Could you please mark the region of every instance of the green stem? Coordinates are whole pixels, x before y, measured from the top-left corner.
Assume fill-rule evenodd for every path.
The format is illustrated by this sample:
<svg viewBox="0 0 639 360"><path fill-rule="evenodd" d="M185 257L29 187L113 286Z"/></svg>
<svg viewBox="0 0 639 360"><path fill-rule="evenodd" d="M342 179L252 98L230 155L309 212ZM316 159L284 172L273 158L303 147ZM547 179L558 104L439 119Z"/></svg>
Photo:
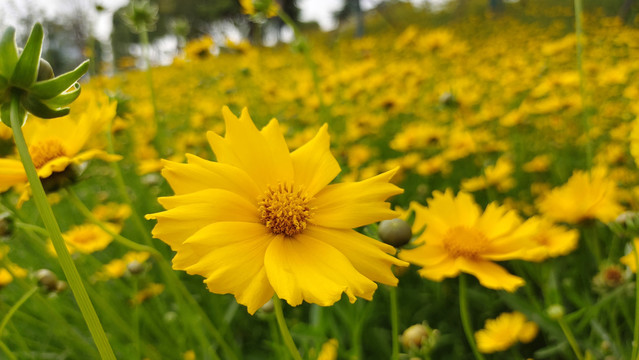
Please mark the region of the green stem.
<svg viewBox="0 0 639 360"><path fill-rule="evenodd" d="M586 142L585 146L586 154L587 168L590 169L592 165L592 146L590 138L590 131L591 127L585 105L585 77L583 67L583 53L584 43L582 17L583 11L582 0L574 0L575 22L575 29L577 40L576 39L577 62L577 69L579 74L580 88L580 94L582 105L582 118L584 135L586 136Z"/></svg>
<svg viewBox="0 0 639 360"><path fill-rule="evenodd" d="M391 326L392 348L392 353L391 360L399 360L399 345L398 312L397 287L389 287L390 297L390 304Z"/></svg>
<svg viewBox="0 0 639 360"><path fill-rule="evenodd" d="M23 295L9 310L4 316L0 324L0 337L1 337L4 329L13 315L21 306L24 303L36 292L38 288L34 287Z"/></svg>
<svg viewBox="0 0 639 360"><path fill-rule="evenodd" d="M114 240L133 250L149 252L159 259L163 259L160 253L155 248L137 243L118 234L105 225L103 222L96 218L93 214L79 198L71 186L66 188L67 197L74 206L91 222L99 227L108 234L114 238Z"/></svg>
<svg viewBox="0 0 639 360"><path fill-rule="evenodd" d="M277 295L273 295L273 300L274 308L277 321L284 343L288 349L290 353L295 360L302 360L301 356L293 340L286 323L283 313L281 301Z"/></svg>
<svg viewBox="0 0 639 360"><path fill-rule="evenodd" d="M11 100L10 116L14 139L29 182L36 206L49 234L63 271L102 359L116 359L108 340L78 272L69 253L59 227L47 198L28 149L21 127L23 121L19 117L19 98L14 95Z"/></svg>
<svg viewBox="0 0 639 360"><path fill-rule="evenodd" d="M578 345L570 329L567 325L563 317L558 318L558 322L562 330L572 349L576 356L579 360L583 360L584 358Z"/></svg>
<svg viewBox="0 0 639 360"><path fill-rule="evenodd" d="M633 249L635 264L636 264L635 277L635 315L634 330L632 346L632 355L631 359L637 359L639 352L639 291L639 287L637 283L637 266L639 266L639 257L638 250L636 246L634 241L631 241Z"/></svg>
<svg viewBox="0 0 639 360"><path fill-rule="evenodd" d="M0 341L0 348L5 354L9 360L17 360L17 358L4 343L5 342Z"/></svg>
<svg viewBox="0 0 639 360"><path fill-rule="evenodd" d="M460 313L464 332L468 342L471 347L473 353L476 360L484 360L483 355L479 351L475 342L469 314L468 302L467 297L467 292L466 275L460 273L459 280L460 278L459 287L459 297Z"/></svg>

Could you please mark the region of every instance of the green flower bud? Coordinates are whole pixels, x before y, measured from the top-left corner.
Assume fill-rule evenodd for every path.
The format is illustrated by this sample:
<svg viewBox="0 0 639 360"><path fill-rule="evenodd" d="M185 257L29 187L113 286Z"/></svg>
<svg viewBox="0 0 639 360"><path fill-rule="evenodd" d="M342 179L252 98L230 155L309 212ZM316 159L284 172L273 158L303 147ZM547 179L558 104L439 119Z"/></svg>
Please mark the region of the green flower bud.
<svg viewBox="0 0 639 360"><path fill-rule="evenodd" d="M42 26L37 22L33 28L23 50L19 51L15 41L15 29L11 27L7 28L0 39L0 120L10 127L10 109L12 99L17 98L20 105L17 113L23 125L25 120L27 112L42 118L53 118L66 115L69 111L67 106L80 95L80 87L77 81L88 69L88 60L73 70L55 78L50 65L45 60L41 59L42 45L44 35Z"/></svg>
<svg viewBox="0 0 639 360"><path fill-rule="evenodd" d="M403 220L398 218L394 219L381 221L378 228L379 238L385 243L391 245L395 247L400 247L408 243L412 236L412 231L410 225Z"/></svg>
<svg viewBox="0 0 639 360"><path fill-rule="evenodd" d="M565 312L564 307L558 304L557 304L549 306L546 310L546 312L550 318L554 320L558 320L560 319L564 316Z"/></svg>
<svg viewBox="0 0 639 360"><path fill-rule="evenodd" d="M10 213L6 212L4 213L0 213L0 240L4 237L8 237L12 233L13 229L13 222L11 216L10 218Z"/></svg>
<svg viewBox="0 0 639 360"><path fill-rule="evenodd" d="M144 271L145 267L143 263L142 265L140 262L134 260L134 261L131 262L127 264L127 270L128 270L130 274L134 275L139 274Z"/></svg>
<svg viewBox="0 0 639 360"><path fill-rule="evenodd" d="M124 15L125 22L133 32L140 33L154 30L158 19L158 6L149 2L148 0L132 0L130 3Z"/></svg>

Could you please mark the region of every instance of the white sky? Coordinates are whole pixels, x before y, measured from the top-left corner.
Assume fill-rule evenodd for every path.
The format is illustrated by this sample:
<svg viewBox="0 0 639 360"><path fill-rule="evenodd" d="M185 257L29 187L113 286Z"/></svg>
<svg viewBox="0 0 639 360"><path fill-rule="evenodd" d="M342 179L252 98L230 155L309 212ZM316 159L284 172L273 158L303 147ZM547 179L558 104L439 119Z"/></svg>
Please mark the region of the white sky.
<svg viewBox="0 0 639 360"><path fill-rule="evenodd" d="M100 40L107 41L112 27L111 18L113 12L124 5L128 3L128 0L102 0L98 1L76 0L0 0L0 28L11 25L15 26L16 24L12 17L12 15L6 12L7 4L14 4L24 11L34 11L31 9L39 9L47 15L51 16L57 12L73 11L73 6L83 6L88 7L95 3L101 4L106 10L96 18L94 22L96 37ZM345 0L298 0L298 5L301 10L301 20L304 21L314 20L318 22L323 30L331 30L337 25L331 15L338 10L343 4ZM382 0L360 0L363 9L371 9ZM413 3L417 5L429 0L409 0ZM438 3L445 2L448 0L430 0L431 3Z"/></svg>

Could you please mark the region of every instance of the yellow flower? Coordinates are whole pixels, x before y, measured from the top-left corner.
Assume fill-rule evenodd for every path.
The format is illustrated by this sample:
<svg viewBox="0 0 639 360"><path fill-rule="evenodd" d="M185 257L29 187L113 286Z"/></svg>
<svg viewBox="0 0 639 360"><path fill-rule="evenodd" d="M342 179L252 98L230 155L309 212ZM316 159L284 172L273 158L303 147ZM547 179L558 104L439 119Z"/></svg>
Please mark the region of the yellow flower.
<svg viewBox="0 0 639 360"><path fill-rule="evenodd" d="M528 321L522 313L516 312L510 313L503 313L495 319L486 320L484 329L480 330L475 333L475 337L479 351L483 353L492 353L506 350L517 342L527 343L532 341L536 336L538 332L538 327L534 322Z"/></svg>
<svg viewBox="0 0 639 360"><path fill-rule="evenodd" d="M575 250L578 244L579 232L575 229L567 229L562 226L554 224L549 220L544 218L534 217L526 221L527 226L534 226L536 230L531 239L537 246L532 248L525 257L525 260L532 261L542 261L549 257L555 257L565 255Z"/></svg>
<svg viewBox="0 0 639 360"><path fill-rule="evenodd" d="M130 300L133 305L138 305L150 298L158 295L162 293L165 288L165 284L152 283L145 288L141 290Z"/></svg>
<svg viewBox="0 0 639 360"><path fill-rule="evenodd" d="M547 171L551 163L551 159L549 155L543 154L544 155L539 155L535 157L531 160L523 165L522 167L525 172L533 173L534 172L543 172Z"/></svg>
<svg viewBox="0 0 639 360"><path fill-rule="evenodd" d="M317 360L336 360L337 358L338 352L338 348L339 342L335 339L329 339L328 341L323 344L319 354L317 358Z"/></svg>
<svg viewBox="0 0 639 360"><path fill-rule="evenodd" d="M112 242L113 238L99 227L93 224L83 224L85 225L74 226L69 230L62 234L70 253L74 253L76 251L87 254L104 249Z"/></svg>
<svg viewBox="0 0 639 360"><path fill-rule="evenodd" d="M95 147L95 143L93 138L100 129L99 125L95 123L95 118L90 115L96 112L111 112L114 117L116 103L112 103L104 108L100 108L88 114L83 114L78 118L67 116L53 120L29 119L23 128L25 139L29 147L29 151L39 176L43 180L57 173L65 172L72 164L80 164L91 159L97 158L107 161L116 161L120 159L120 155L111 155L100 149ZM21 160L13 158L0 158L0 192L15 186L21 187L26 190L27 178Z"/></svg>
<svg viewBox="0 0 639 360"><path fill-rule="evenodd" d="M203 276L211 292L223 294L230 293L253 314L276 293L294 307L303 301L328 306L339 300L344 292L353 303L358 296L370 300L377 287L376 282L395 286L398 281L392 273L391 265L407 266L404 262L393 257L394 248L356 232L353 228L398 216L384 200L403 191L389 182L397 168L364 181L329 185L341 169L331 153L327 125L323 126L312 140L290 154L276 118L260 131L256 128L245 108L239 119L225 106L223 111L226 127L225 138L209 131L208 139L218 161L211 162L187 153L188 165L166 161L162 173L177 195L158 199L167 211L147 215L147 219L158 219L152 234L169 244L177 253L173 260L173 268Z"/></svg>
<svg viewBox="0 0 639 360"><path fill-rule="evenodd" d="M0 268L0 288L5 286L9 284L13 281L13 277L9 272L8 270L4 268Z"/></svg>
<svg viewBox="0 0 639 360"><path fill-rule="evenodd" d="M449 277L454 277L463 272L474 275L484 287L494 289L503 289L512 292L525 283L523 279L510 274L503 268L492 261L522 259L532 247L531 238L535 228L531 226L522 227L522 221L516 213L494 203L489 204L483 213L470 194L460 192L455 198L449 188L445 193L435 191L427 207L414 203L410 205L416 215L413 228L418 231L425 226L425 230L414 242L422 245L414 249L401 251L399 257L421 267L419 274L423 277L436 281Z"/></svg>
<svg viewBox="0 0 639 360"><path fill-rule="evenodd" d="M633 250L630 251L630 253L622 257L620 260L621 263L627 266L631 269L631 271L636 273L636 267L637 269L635 254L634 248L635 249L639 247L639 238L634 238L633 240L634 246Z"/></svg>
<svg viewBox="0 0 639 360"><path fill-rule="evenodd" d="M623 210L617 199L618 190L615 183L607 177L606 168L593 168L590 173L582 171L575 171L567 183L562 186L553 189L537 203L538 209L547 217L555 221L571 223L577 223L584 221L598 219L603 222L613 221Z"/></svg>
<svg viewBox="0 0 639 360"><path fill-rule="evenodd" d="M203 36L197 39L189 41L186 45L184 49L185 55L187 59L192 60L198 60L205 59L211 55L210 49L214 44L214 40L209 36Z"/></svg>

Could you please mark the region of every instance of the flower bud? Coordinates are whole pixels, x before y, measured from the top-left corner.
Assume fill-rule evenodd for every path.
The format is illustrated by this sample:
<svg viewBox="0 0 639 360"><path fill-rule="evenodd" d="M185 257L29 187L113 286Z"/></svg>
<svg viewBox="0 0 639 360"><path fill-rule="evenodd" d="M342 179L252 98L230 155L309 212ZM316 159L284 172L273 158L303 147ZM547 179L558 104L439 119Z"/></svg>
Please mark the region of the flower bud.
<svg viewBox="0 0 639 360"><path fill-rule="evenodd" d="M40 63L39 63L37 79L36 81L41 81L48 80L54 78L54 73L52 68L50 64L45 60L41 58L40 59Z"/></svg>
<svg viewBox="0 0 639 360"><path fill-rule="evenodd" d="M64 291L68 288L68 283L62 280L58 280L56 283L56 286L55 291L58 293L60 293Z"/></svg>
<svg viewBox="0 0 639 360"><path fill-rule="evenodd" d="M274 309L274 304L272 299L268 299L270 300L264 304L260 309L265 313L272 313Z"/></svg>
<svg viewBox="0 0 639 360"><path fill-rule="evenodd" d="M8 212L4 212L6 213L0 213L0 239L4 237L8 237L12 233L13 229L13 221Z"/></svg>
<svg viewBox="0 0 639 360"><path fill-rule="evenodd" d="M400 341L405 350L409 353L409 356L414 356L425 355L431 352L437 343L439 336L439 331L430 328L426 322L413 325L406 329L400 337Z"/></svg>
<svg viewBox="0 0 639 360"><path fill-rule="evenodd" d="M385 243L391 245L395 247L400 247L408 243L412 236L412 231L410 227L407 222L401 219L397 218L396 219L388 220L381 221L378 228L379 238Z"/></svg>
<svg viewBox="0 0 639 360"><path fill-rule="evenodd" d="M48 269L40 269L35 272L34 276L40 286L44 288L46 291L51 292L56 291L58 287L58 278L55 273Z"/></svg>
<svg viewBox="0 0 639 360"><path fill-rule="evenodd" d="M557 304L549 306L546 310L546 312L550 318L554 320L558 320L560 319L564 316L565 312L564 307L558 304Z"/></svg>
<svg viewBox="0 0 639 360"><path fill-rule="evenodd" d="M136 275L144 271L145 268L144 265L136 260L133 260L127 264L127 269L131 275Z"/></svg>

